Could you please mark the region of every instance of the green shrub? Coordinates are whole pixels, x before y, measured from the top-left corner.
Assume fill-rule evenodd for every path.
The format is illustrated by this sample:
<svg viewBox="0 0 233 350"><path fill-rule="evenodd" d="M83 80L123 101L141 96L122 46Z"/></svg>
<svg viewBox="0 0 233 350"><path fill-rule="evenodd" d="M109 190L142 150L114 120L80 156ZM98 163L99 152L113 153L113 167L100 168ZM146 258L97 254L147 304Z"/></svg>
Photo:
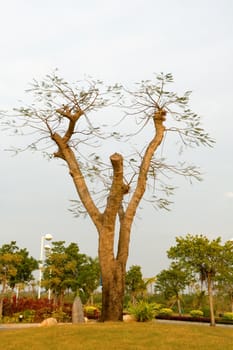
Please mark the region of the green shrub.
<svg viewBox="0 0 233 350"><path fill-rule="evenodd" d="M233 312L227 312L223 314L223 319L228 320L233 320Z"/></svg>
<svg viewBox="0 0 233 350"><path fill-rule="evenodd" d="M173 311L171 308L161 308L159 311L159 315L163 315L168 316L172 315Z"/></svg>
<svg viewBox="0 0 233 350"><path fill-rule="evenodd" d="M157 315L159 313L162 307L162 305L158 303L152 303L155 311Z"/></svg>
<svg viewBox="0 0 233 350"><path fill-rule="evenodd" d="M35 313L36 313L35 310L27 309L28 310L24 310L22 314L23 314L23 318L24 322L32 323L34 321Z"/></svg>
<svg viewBox="0 0 233 350"><path fill-rule="evenodd" d="M141 300L135 305L131 305L129 308L129 313L135 317L136 321L141 322L151 321L151 320L155 318L156 314L156 309L155 304L151 303L151 304L142 300Z"/></svg>
<svg viewBox="0 0 233 350"><path fill-rule="evenodd" d="M98 319L100 315L100 312L98 307L91 305L86 305L84 308L84 314L87 318L94 319Z"/></svg>
<svg viewBox="0 0 233 350"><path fill-rule="evenodd" d="M67 314L65 312L61 311L56 311L52 312L51 316L54 318L59 322L66 322L67 320Z"/></svg>
<svg viewBox="0 0 233 350"><path fill-rule="evenodd" d="M202 308L204 318L205 317L210 317L210 308L207 306L206 306Z"/></svg>
<svg viewBox="0 0 233 350"><path fill-rule="evenodd" d="M194 317L202 317L204 315L203 311L199 310L191 310L190 313L191 316Z"/></svg>
<svg viewBox="0 0 233 350"><path fill-rule="evenodd" d="M1 320L2 323L15 323L16 322L16 318L12 316L13 317L8 316L4 316Z"/></svg>

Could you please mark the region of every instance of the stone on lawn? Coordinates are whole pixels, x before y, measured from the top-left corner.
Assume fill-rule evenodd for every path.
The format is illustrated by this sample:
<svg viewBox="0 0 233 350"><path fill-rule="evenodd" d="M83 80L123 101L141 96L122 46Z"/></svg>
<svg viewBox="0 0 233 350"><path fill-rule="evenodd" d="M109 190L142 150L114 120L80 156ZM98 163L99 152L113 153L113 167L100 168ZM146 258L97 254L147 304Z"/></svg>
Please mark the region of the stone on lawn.
<svg viewBox="0 0 233 350"><path fill-rule="evenodd" d="M56 319L51 317L52 318L48 318L42 321L40 325L43 326L52 326L57 325L57 321Z"/></svg>

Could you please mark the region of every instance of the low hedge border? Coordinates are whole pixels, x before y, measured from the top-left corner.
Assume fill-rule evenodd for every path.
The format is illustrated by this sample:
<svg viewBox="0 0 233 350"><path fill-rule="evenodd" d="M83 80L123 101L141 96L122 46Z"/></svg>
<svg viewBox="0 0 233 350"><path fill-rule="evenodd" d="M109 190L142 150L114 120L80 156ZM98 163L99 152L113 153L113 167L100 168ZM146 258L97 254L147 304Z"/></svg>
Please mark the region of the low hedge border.
<svg viewBox="0 0 233 350"><path fill-rule="evenodd" d="M188 316L170 315L158 315L154 318L159 319L169 320L180 321L195 322L206 323L210 323L210 318L208 317L196 317ZM220 324L224 324L233 325L233 320L228 320L216 317L215 320L216 323Z"/></svg>

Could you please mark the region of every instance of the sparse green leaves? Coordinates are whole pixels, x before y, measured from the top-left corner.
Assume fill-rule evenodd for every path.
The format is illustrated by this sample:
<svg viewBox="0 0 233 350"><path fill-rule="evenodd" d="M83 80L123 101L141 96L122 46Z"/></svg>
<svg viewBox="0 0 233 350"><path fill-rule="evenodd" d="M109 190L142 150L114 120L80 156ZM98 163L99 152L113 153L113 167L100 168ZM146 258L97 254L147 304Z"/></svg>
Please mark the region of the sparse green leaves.
<svg viewBox="0 0 233 350"><path fill-rule="evenodd" d="M111 183L112 173L111 164L103 159L109 144L109 142L102 152L99 147L106 141L110 139L113 144L124 146L124 182L130 186L130 190L124 198L124 202L128 204L136 186L141 164L147 148L153 135L157 133L155 122L155 112L164 111L164 124L166 131L160 150L162 157L158 157L158 151L152 158L148 174L147 189L151 191L152 197L148 198L156 207L168 209L170 202L167 197L173 193L175 186L170 186L170 180L176 175L184 176L191 181L201 179L200 169L194 166L182 161L172 163L162 155L171 148L167 143L168 136L175 137L176 144L178 151L177 157L181 156L183 149L202 145L207 146L212 146L214 142L201 125L201 117L189 109L190 91L179 94L173 91L172 87L174 80L171 73L166 74L162 73L155 75L154 80L143 80L135 85L135 90L130 90L117 83L107 87L102 81L87 77L83 80L70 83L60 77L56 70L40 81L35 79L27 91L31 98L31 103L13 110L13 116L6 115L2 117L4 128L11 129L14 134L24 136L26 146L20 150L40 151L51 159L54 155L63 159L61 152L57 151L57 145L54 141L54 134L59 136L75 154L84 177L97 204L101 206L106 198ZM109 122L112 118L106 117L107 123L98 122L95 113L109 106L118 107L118 112L113 111L110 115L117 115L117 123L112 127ZM121 130L117 127L127 120L128 116L133 123L128 128L128 120ZM86 213L79 203L77 207L80 213ZM15 153L19 152L20 148L13 148ZM166 196L160 196L160 192ZM143 140L140 145L139 140Z"/></svg>

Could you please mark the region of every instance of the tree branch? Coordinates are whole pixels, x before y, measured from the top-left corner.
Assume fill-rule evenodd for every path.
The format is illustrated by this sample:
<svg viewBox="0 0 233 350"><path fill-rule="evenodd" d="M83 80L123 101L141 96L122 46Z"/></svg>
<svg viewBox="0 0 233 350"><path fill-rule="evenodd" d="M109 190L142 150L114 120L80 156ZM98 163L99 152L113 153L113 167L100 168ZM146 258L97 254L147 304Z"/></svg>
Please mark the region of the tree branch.
<svg viewBox="0 0 233 350"><path fill-rule="evenodd" d="M155 133L154 137L149 144L147 148L143 157L139 172L136 188L134 193L129 203L128 207L126 211L126 215L128 218L134 216L137 208L146 188L147 177L150 166L151 160L155 152L161 143L162 142L165 130L165 126L162 124L165 120L166 111L162 110L159 110L155 112L153 119L155 128Z"/></svg>
<svg viewBox="0 0 233 350"><path fill-rule="evenodd" d="M162 142L165 130L165 126L162 124L165 120L166 111L162 110L157 110L154 115L153 118L155 129L155 133L154 137L149 144L142 159L142 162L140 168L136 187L131 199L125 212L124 217L122 221L119 235L117 259L124 258L125 255L128 256L128 244L131 228L132 222L138 206L146 188L147 177L150 166L151 160L156 150Z"/></svg>
<svg viewBox="0 0 233 350"><path fill-rule="evenodd" d="M69 168L70 174L72 178L77 192L83 204L89 215L92 219L98 229L101 222L101 214L93 201L89 191L86 184L84 177L80 168L77 160L71 148L67 144L64 140L59 134L55 133L52 138L57 145L59 150L54 155L61 158L65 160Z"/></svg>
<svg viewBox="0 0 233 350"><path fill-rule="evenodd" d="M79 109L73 113L72 114L72 109L71 109L67 106L63 106L65 107L56 110L57 114L58 113L69 120L69 124L64 136L63 137L64 142L67 143L71 138L73 134L75 127L76 124L78 120L84 113L81 109Z"/></svg>

